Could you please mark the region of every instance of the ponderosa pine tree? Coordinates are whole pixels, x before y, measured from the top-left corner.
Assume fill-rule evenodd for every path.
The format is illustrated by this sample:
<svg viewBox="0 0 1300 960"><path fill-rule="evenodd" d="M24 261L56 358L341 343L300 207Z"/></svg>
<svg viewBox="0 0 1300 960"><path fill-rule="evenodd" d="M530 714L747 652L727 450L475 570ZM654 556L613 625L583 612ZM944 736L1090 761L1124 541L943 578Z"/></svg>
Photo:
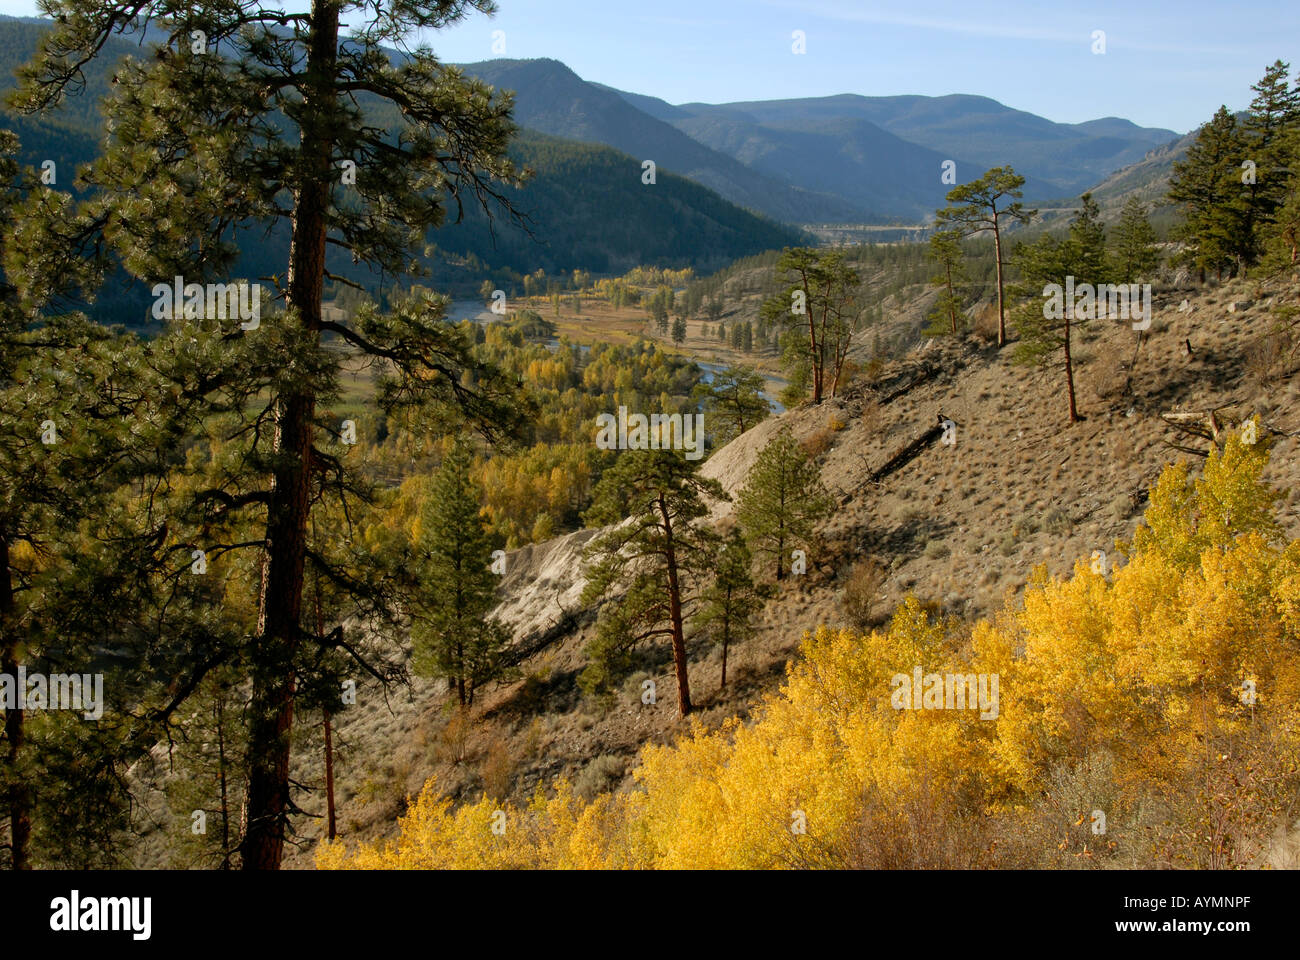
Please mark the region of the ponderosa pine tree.
<svg viewBox="0 0 1300 960"><path fill-rule="evenodd" d="M1004 289L1004 272L1005 260L1002 248L1002 230L1012 223L1027 223L1038 211L1026 211L1020 201L1025 180L1009 166L992 168L977 180L953 188L946 196L949 206L936 211L936 228L942 231L953 230L963 238L991 230L994 241L999 319L998 346L1003 347L1007 341L1006 335Z"/></svg>
<svg viewBox="0 0 1300 960"><path fill-rule="evenodd" d="M1013 295L1025 298L1018 310L1017 329L1020 338L1015 351L1016 363L1045 366L1060 362L1064 370L1070 424L1081 420L1076 403L1073 348L1076 334L1089 322L1093 310L1100 306L1096 298L1087 302L1084 316L1076 315L1075 304L1064 295L1068 277L1073 277L1074 288L1108 282L1109 272L1104 226L1101 221L1099 207L1089 194L1083 194L1081 209L1075 212L1067 237L1060 241L1045 233L1033 244L1017 244L1013 257L1021 278L1012 290ZM1058 285L1059 297L1051 298L1045 288L1050 284Z"/></svg>
<svg viewBox="0 0 1300 960"><path fill-rule="evenodd" d="M72 227L101 237L132 275L149 283L230 281L241 231L283 225L287 236L284 274L274 280L283 311L258 329L172 319L200 344L188 387L228 412L257 397L259 414L244 426L242 455L195 497L232 521L237 516L259 532L237 546L261 553L257 624L245 650L253 684L248 720L247 822L240 856L244 869L279 868L290 807L289 758L297 672L302 668L303 643L337 645L340 636L318 637L302 606L306 568L367 596L358 606L371 610L380 579L353 582L307 534L315 505L345 497L358 486L338 447L322 441L337 436L338 422L322 405L335 396L341 355L321 342L331 335L387 369L379 400L384 410L454 408L490 436L518 420L512 386L485 372L473 376L472 345L441 320L446 301L428 297L406 302L390 313L365 309L352 321L325 320L321 312L323 284L343 258L395 274L407 272L427 230L467 203L510 210L503 188L520 180L505 151L513 131L509 98L439 62L426 46L391 58L413 30L448 27L474 10L492 12L490 0L373 3L368 0L313 0L307 12L288 12L273 4L209 2L58 0L47 7L56 22L22 76L14 102L25 111L45 110L79 89L82 71L112 34L141 31L146 21L165 36L148 57L119 64L105 109L112 126L101 158L84 174L91 196L71 217ZM248 360L240 396L212 396L220 386L199 378Z"/></svg>
<svg viewBox="0 0 1300 960"><path fill-rule="evenodd" d="M1149 280L1159 261L1155 233L1149 221L1146 207L1134 196L1129 196L1124 203L1119 220L1112 234L1112 265L1116 283L1133 283L1142 280Z"/></svg>
<svg viewBox="0 0 1300 960"><path fill-rule="evenodd" d="M775 578L782 581L786 576L787 550L809 546L815 523L829 515L834 502L823 486L817 466L798 445L788 425L783 425L758 455L737 498L737 518L754 553L775 562Z"/></svg>
<svg viewBox="0 0 1300 960"><path fill-rule="evenodd" d="M481 514L481 495L470 476L472 453L469 443L460 437L452 445L429 486L420 517L420 531L414 548L420 565L417 607L413 611L414 666L420 674L446 678L461 707L472 705L476 689L501 675L503 653L510 639L509 631L487 615L496 603L497 574L492 571L492 546Z"/></svg>
<svg viewBox="0 0 1300 960"><path fill-rule="evenodd" d="M721 688L726 686L728 654L730 644L746 640L752 633L752 617L762 608L762 597L751 576L752 556L739 528L733 528L726 540L718 558L717 571L713 581L703 594L703 601L695 619L697 626L721 645Z"/></svg>
<svg viewBox="0 0 1300 960"><path fill-rule="evenodd" d="M29 731L23 709L6 709L0 788L6 794L10 865L81 866L117 864L116 835L127 826L126 768L160 737L176 702L166 689L182 690L193 661L207 659L221 645L222 626L210 622L216 581L176 577L179 558L165 527L143 504L147 498L167 499L152 482L178 449L177 436L158 413L160 399L139 389L160 355L131 340L72 317L51 318L4 348L14 379L0 378L0 597L4 673L12 677L20 664L33 674L92 674L103 678L96 718L61 711L45 716Z"/></svg>
<svg viewBox="0 0 1300 960"><path fill-rule="evenodd" d="M677 686L679 711L683 717L692 710L685 641L685 625L717 560L718 536L700 522L710 511L705 501L730 499L717 481L699 476L699 461L688 460L680 450L626 450L602 477L585 520L590 525L615 525L590 543L585 558L589 565L582 601L585 605L610 598L625 588L627 593L602 608L595 638L587 647L589 662L579 681L589 693L604 693L628 668L633 647L665 638L670 642Z"/></svg>
<svg viewBox="0 0 1300 960"><path fill-rule="evenodd" d="M1256 259L1260 251L1262 234L1274 222L1276 213L1285 201L1288 184L1293 174L1291 153L1292 139L1300 125L1300 86L1291 87L1288 78L1290 65L1278 59L1267 68L1262 79L1251 87L1255 94L1242 127L1242 137L1246 155L1243 159L1254 162L1254 181L1247 184L1248 198L1251 263Z"/></svg>
<svg viewBox="0 0 1300 960"><path fill-rule="evenodd" d="M699 313L703 303L703 289L697 284L692 284L687 287L684 297L682 299L682 308L686 317L692 317Z"/></svg>
<svg viewBox="0 0 1300 960"><path fill-rule="evenodd" d="M1089 191L1081 196L1081 204L1070 223L1068 235L1072 245L1073 261L1071 265L1076 285L1085 284L1095 285L1112 282L1112 268L1106 240L1106 232L1099 206Z"/></svg>
<svg viewBox="0 0 1300 960"><path fill-rule="evenodd" d="M667 335L670 330L670 315L674 302L673 290L669 287L660 285L645 306L652 318L661 336Z"/></svg>
<svg viewBox="0 0 1300 960"><path fill-rule="evenodd" d="M1181 207L1184 218L1173 235L1188 247L1183 256L1198 272L1202 281L1211 269L1221 279L1225 270L1249 259L1252 254L1249 195L1242 178L1241 164L1245 158L1245 143L1234 115L1222 105L1212 119L1202 127L1183 159L1174 162L1168 194L1169 199Z"/></svg>
<svg viewBox="0 0 1300 960"><path fill-rule="evenodd" d="M957 293L957 288L964 280L961 235L958 230L934 232L929 241L929 256L939 266L939 272L930 282L940 287L940 294L927 318L931 322L924 332L929 335L948 333L955 336L965 324L966 318L962 308L962 299Z"/></svg>
<svg viewBox="0 0 1300 960"><path fill-rule="evenodd" d="M842 252L834 251L825 252L806 248L787 248L775 266L775 279L784 285L784 290L762 302L761 314L764 321L783 331L783 361L793 383L806 370L813 404L820 404L825 396L835 397L848 351L860 321L860 306L856 294L862 278L848 265Z"/></svg>
<svg viewBox="0 0 1300 960"><path fill-rule="evenodd" d="M57 486L40 482L47 477L51 458L41 444L42 424L49 422L56 428L54 396L30 397L40 390L42 379L30 379L33 372L27 365L32 349L27 343L27 318L19 307L14 286L5 280L0 295L0 491L0 631L0 674L15 677L26 656L24 638L30 628L29 605L21 595L40 567L34 557L23 556L25 546L39 541L43 513L47 513L49 493L58 494ZM14 870L28 869L33 797L30 769L26 769L26 728L24 711L0 703L4 711L3 752L0 756L0 811L8 831L9 866ZM6 130L0 136L0 228L6 237L13 228L13 211L18 202L16 154L19 142Z"/></svg>
<svg viewBox="0 0 1300 960"><path fill-rule="evenodd" d="M297 689L295 709L300 717L319 711L321 718L319 744L315 739L313 728L300 724L298 738L305 749L319 749L323 759L326 838L334 839L338 827L334 785L334 768L339 753L334 731L335 719L358 701L359 692L355 671L355 658L344 649L341 640L338 649L323 645L317 647ZM341 637L345 620L354 610L351 585L328 580L317 571L308 584L311 614L317 635ZM378 570L400 569L408 575L419 572L419 564L406 560L395 562L387 552L390 546L406 547L404 539L394 538L394 542L371 542L365 560ZM348 526L348 518L321 508L311 519L312 542L323 543L317 526L327 524L343 529ZM405 678L406 663L388 663L376 678L383 686L388 680ZM409 615L420 587L418 582L408 584L404 611ZM336 565L347 568L345 561Z"/></svg>
<svg viewBox="0 0 1300 960"><path fill-rule="evenodd" d="M179 739L169 758L174 776L167 796L180 837L172 843L175 868L232 869L239 847L239 811L242 806L244 737L242 718L245 702L239 691L239 674L227 667L210 673L186 705L185 723L176 725Z"/></svg>
<svg viewBox="0 0 1300 960"><path fill-rule="evenodd" d="M3 273L0 277L0 672L14 685L19 666L35 674L89 672L93 661L105 681L97 719L66 713L48 714L32 728L20 703L0 701L5 720L0 735L0 825L10 868L111 864L115 835L124 822L126 806L122 775L139 731L157 718L158 688L133 665L103 660L105 637L114 637L116 650L151 659L140 625L154 618L186 637L185 615L193 611L188 590L174 589L166 614L157 606L161 557L155 527L141 523L118 492L126 483L152 474L176 447L177 434L158 415L158 396L147 393L145 373L156 359L143 344L59 309L58 302L78 298L97 281L98 269L82 261L77 236L33 237L30 225L49 219L60 223L69 198L38 183L29 170L20 174L14 160L18 142L6 131L0 133L0 236L3 248ZM154 653L152 663L165 673L176 661ZM131 574L113 576L116 562Z"/></svg>
<svg viewBox="0 0 1300 960"><path fill-rule="evenodd" d="M769 416L772 407L762 394L764 386L763 376L751 367L734 364L715 374L710 382L697 384L694 394L703 405L706 422L717 423L720 419L723 425L714 429L712 440L715 446L720 446L740 435Z"/></svg>
<svg viewBox="0 0 1300 960"><path fill-rule="evenodd" d="M1300 261L1300 172L1292 176L1280 207L1275 211L1273 223L1265 233L1267 264L1274 269L1294 268Z"/></svg>
<svg viewBox="0 0 1300 960"><path fill-rule="evenodd" d="M1061 302L1059 311L1044 290L1047 285L1058 285L1062 290L1072 270L1072 245L1069 239L1059 240L1045 232L1032 244L1019 243L1013 248L1011 261L1017 269L1018 279L1008 290L1012 297L1023 298L1013 312L1019 340L1016 346L1015 360L1026 365L1043 366L1061 363L1064 369L1069 423L1079 421L1074 384L1074 364L1072 350L1075 334L1085 321L1074 317L1073 303Z"/></svg>

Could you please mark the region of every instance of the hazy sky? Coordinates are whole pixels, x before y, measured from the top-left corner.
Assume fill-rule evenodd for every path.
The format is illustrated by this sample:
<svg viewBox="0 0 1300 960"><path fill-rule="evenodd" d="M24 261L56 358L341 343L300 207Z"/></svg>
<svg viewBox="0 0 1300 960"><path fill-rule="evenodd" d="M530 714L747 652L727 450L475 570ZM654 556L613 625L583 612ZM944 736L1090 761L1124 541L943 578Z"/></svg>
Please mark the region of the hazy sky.
<svg viewBox="0 0 1300 960"><path fill-rule="evenodd" d="M1110 115L1185 132L1207 119L1221 102L1236 110L1249 103L1249 87L1277 57L1300 59L1300 4L1292 0L1252 0L1246 3L1200 0L1132 0L1059 6L1052 0L1002 0L998 2L833 0L497 0L501 11L492 20L479 14L453 29L429 37L440 57L458 62L493 58L493 31L504 31L505 57L551 57L565 62L584 78L674 102L719 102L857 93L867 95L972 93L1059 121L1076 122ZM34 15L36 0L0 0L0 14ZM806 54L792 53L792 33L800 29L806 37ZM1093 32L1105 31L1105 54L1093 54Z"/></svg>

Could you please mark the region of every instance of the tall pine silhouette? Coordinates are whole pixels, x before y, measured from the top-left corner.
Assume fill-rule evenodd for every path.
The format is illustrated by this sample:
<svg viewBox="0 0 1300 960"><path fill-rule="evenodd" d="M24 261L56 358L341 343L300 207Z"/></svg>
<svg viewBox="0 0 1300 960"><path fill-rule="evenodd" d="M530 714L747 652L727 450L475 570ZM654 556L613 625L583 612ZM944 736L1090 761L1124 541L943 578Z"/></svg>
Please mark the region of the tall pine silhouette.
<svg viewBox="0 0 1300 960"><path fill-rule="evenodd" d="M471 448L462 437L453 444L431 484L420 517L421 530L416 546L421 573L413 634L416 652L415 667L420 672L447 678L462 707L472 704L476 689L500 674L502 653L510 636L500 623L486 616L494 605L497 576L492 570L492 548L481 513L480 497L470 477Z"/></svg>
<svg viewBox="0 0 1300 960"><path fill-rule="evenodd" d="M203 317L174 317L172 326L187 329L196 359L186 388L233 416L250 407L259 412L230 435L242 444L237 462L220 471L195 498L256 531L239 547L259 553L256 620L245 650L253 690L248 713L247 802L240 863L244 869L278 869L291 808L289 763L297 674L312 657L304 647L338 645L338 632L322 637L302 604L307 575L354 587L360 611L382 601L373 590L335 562L338 543L311 542L308 522L318 504L343 501L362 485L348 468L330 403L345 355L323 343L327 335L386 367L380 402L386 411L416 408L442 414L429 422L448 424L450 407L492 436L518 422L510 385L486 372L472 374L471 346L441 320L446 302L433 297L410 301L385 314L371 309L350 320L325 319L321 310L324 281L349 262L394 274L406 272L427 231L470 203L509 213L506 189L521 178L505 153L513 131L510 99L440 63L426 46L394 62L389 51L418 29L440 29L493 6L484 0L375 4L358 0L313 0L307 12L288 12L273 4L196 2L180 13L174 3L66 0L50 4L56 23L21 76L15 103L24 110L43 111L79 89L82 71L113 33L138 31L146 19L166 36L147 56L119 64L105 111L111 125L103 154L85 175L92 194L61 227L98 237L133 275L149 283L232 281L242 230L277 230L286 240L283 273L269 279L277 310L256 329Z"/></svg>

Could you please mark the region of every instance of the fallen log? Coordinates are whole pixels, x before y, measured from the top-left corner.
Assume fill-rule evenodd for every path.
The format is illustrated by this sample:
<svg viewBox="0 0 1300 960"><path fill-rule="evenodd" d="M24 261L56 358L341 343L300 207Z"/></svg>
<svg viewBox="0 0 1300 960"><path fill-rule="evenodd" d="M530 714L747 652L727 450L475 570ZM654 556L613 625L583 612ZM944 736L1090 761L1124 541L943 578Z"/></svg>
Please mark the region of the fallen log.
<svg viewBox="0 0 1300 960"><path fill-rule="evenodd" d="M937 367L929 367L924 369L917 375L900 387L897 387L890 392L881 397L877 402L881 405L886 405L901 397L934 377L939 371Z"/></svg>
<svg viewBox="0 0 1300 960"><path fill-rule="evenodd" d="M885 464L871 474L869 479L871 483L876 483L905 466L918 456L927 447L943 436L945 418L939 414L939 422L896 451Z"/></svg>
<svg viewBox="0 0 1300 960"><path fill-rule="evenodd" d="M1207 411L1185 412L1161 412L1160 417L1166 424L1182 434L1217 444L1223 440L1223 427L1218 412L1236 405L1235 401L1222 404ZM1199 456L1207 456L1209 451L1202 451L1171 443L1174 448L1183 452L1195 453Z"/></svg>
<svg viewBox="0 0 1300 960"><path fill-rule="evenodd" d="M581 609L573 611L563 610L559 618L547 627L534 631L513 643L501 658L506 666L517 666L539 653L555 642L596 620L596 609Z"/></svg>

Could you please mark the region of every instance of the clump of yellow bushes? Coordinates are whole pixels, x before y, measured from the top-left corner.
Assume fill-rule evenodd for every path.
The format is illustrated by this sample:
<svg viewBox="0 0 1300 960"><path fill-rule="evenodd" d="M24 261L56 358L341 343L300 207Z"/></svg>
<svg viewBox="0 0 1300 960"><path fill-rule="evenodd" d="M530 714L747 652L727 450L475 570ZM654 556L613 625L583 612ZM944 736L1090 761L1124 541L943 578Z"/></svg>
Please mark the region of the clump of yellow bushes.
<svg viewBox="0 0 1300 960"><path fill-rule="evenodd" d="M455 808L430 782L402 820L396 840L351 850L339 842L321 845L317 863L324 868L759 868L817 866L1261 866L1269 863L1300 783L1300 542L1284 542L1274 516L1278 494L1260 479L1268 458L1264 441L1248 446L1235 436L1211 455L1195 482L1184 465L1169 466L1153 488L1144 520L1131 543L1116 545L1126 562L1112 567L1082 558L1067 579L1035 571L1021 603L972 626L932 617L911 597L899 606L886 630L867 633L822 627L807 635L780 691L766 699L748 726L734 721L711 733L697 724L672 746L644 748L635 775L637 789L582 801L564 781L521 806L485 800ZM981 719L978 709L895 709L891 679L921 666L925 673L998 675L997 719Z"/></svg>

